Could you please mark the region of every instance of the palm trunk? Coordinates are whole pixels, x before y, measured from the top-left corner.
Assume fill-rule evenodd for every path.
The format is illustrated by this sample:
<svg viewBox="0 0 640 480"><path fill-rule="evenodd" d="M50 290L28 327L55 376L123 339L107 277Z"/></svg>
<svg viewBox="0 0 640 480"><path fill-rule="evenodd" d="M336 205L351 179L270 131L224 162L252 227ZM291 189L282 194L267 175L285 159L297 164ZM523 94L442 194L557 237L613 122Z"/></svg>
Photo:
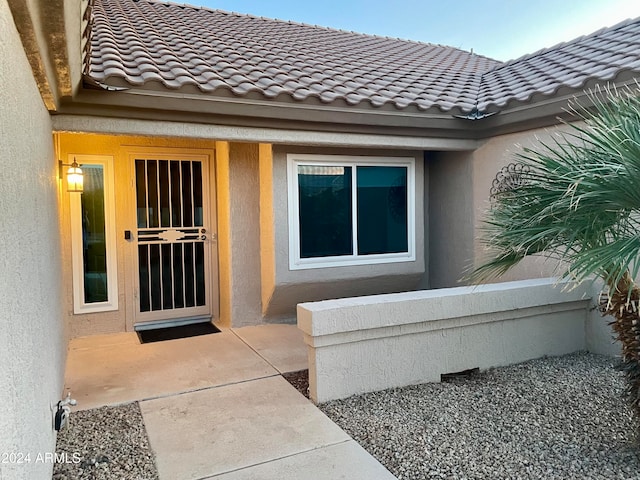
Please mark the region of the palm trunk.
<svg viewBox="0 0 640 480"><path fill-rule="evenodd" d="M629 274L625 274L617 285L609 285L609 294L601 299L599 307L603 315L611 315L614 319L610 324L622 348L620 369L624 372L627 382L627 395L637 420L640 421L640 290Z"/></svg>

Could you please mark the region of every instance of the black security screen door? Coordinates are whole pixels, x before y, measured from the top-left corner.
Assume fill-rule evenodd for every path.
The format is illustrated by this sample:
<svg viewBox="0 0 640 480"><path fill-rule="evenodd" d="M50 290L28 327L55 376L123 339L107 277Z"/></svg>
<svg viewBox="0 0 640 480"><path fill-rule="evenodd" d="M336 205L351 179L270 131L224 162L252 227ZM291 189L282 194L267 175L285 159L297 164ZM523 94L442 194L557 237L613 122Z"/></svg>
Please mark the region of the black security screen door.
<svg viewBox="0 0 640 480"><path fill-rule="evenodd" d="M203 161L199 160L169 159L139 159L135 160L137 231L139 321L186 317L208 313L207 244L206 208L203 187L205 177Z"/></svg>

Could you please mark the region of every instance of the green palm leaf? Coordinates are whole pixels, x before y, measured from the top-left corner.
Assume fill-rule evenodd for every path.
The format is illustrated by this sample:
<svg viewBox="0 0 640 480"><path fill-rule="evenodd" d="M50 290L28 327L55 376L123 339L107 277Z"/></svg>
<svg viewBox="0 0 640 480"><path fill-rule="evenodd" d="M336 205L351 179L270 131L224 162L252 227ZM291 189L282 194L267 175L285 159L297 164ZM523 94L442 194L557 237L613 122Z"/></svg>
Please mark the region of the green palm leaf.
<svg viewBox="0 0 640 480"><path fill-rule="evenodd" d="M525 149L516 156L517 163L523 171L521 181L516 187L496 194L481 229L481 243L486 247L489 258L469 274L472 280L481 281L500 276L528 255L539 254L561 261L559 275L583 280L595 275L604 279L609 286L616 286L626 271L637 275L640 255L640 110L640 90L624 90L606 89L589 94L593 106L591 110L575 105L570 110L584 122L569 124L570 131L537 149Z"/></svg>

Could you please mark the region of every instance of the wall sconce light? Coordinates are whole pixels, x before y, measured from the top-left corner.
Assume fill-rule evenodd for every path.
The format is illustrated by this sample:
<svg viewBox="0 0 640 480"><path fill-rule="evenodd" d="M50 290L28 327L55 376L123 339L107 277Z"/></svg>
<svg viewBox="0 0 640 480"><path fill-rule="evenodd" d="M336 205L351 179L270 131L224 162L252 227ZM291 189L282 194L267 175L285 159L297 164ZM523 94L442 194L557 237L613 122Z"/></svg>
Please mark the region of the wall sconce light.
<svg viewBox="0 0 640 480"><path fill-rule="evenodd" d="M72 164L65 164L59 160L59 178L62 179L63 177L63 167L69 167L66 174L67 180L67 192L76 192L83 193L83 173L74 156L74 160Z"/></svg>

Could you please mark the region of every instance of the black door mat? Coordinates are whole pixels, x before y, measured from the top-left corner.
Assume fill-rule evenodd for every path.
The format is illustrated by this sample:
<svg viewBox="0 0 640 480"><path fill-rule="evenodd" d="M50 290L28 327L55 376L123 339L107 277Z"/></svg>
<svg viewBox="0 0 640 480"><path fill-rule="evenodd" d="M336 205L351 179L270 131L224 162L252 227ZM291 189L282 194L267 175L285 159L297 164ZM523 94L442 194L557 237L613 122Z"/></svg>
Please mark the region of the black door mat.
<svg viewBox="0 0 640 480"><path fill-rule="evenodd" d="M211 334L220 332L220 330L211 323L207 322L186 325L137 331L138 336L142 344L190 337Z"/></svg>

